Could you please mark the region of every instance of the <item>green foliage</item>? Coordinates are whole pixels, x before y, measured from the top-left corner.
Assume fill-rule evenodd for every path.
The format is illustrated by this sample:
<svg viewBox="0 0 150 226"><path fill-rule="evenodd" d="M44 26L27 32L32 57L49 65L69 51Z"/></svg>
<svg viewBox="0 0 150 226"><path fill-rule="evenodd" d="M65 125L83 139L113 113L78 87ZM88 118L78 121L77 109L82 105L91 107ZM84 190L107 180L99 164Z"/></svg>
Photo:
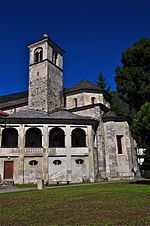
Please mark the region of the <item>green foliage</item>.
<svg viewBox="0 0 150 226"><path fill-rule="evenodd" d="M115 78L118 92L121 96L129 105L130 111L134 111L134 108L137 112L140 108L145 102L150 100L150 39L142 39L137 42L130 48L129 48L122 53L122 67L117 67L116 70L116 76Z"/></svg>
<svg viewBox="0 0 150 226"><path fill-rule="evenodd" d="M103 74L101 73L99 73L97 82L96 82L99 87L103 90L107 92L109 92L111 88L110 84L109 86L108 83L107 84L106 80Z"/></svg>
<svg viewBox="0 0 150 226"><path fill-rule="evenodd" d="M127 103L125 102L124 101L124 100L120 98L119 94L116 92L112 92L110 93L111 97L111 103L110 101L111 106L111 110L117 113L125 116L129 116L129 107Z"/></svg>
<svg viewBox="0 0 150 226"><path fill-rule="evenodd" d="M133 135L139 145L144 145L142 146L150 150L150 102L146 102L137 113L136 113L131 127Z"/></svg>
<svg viewBox="0 0 150 226"><path fill-rule="evenodd" d="M99 87L106 92L111 96L110 105L111 103L111 110L117 113L122 115L129 116L129 108L127 103L121 98L120 97L118 93L116 92L111 91L111 86L107 83L105 78L103 74L101 73L99 73L98 77L97 82L96 82Z"/></svg>
<svg viewBox="0 0 150 226"><path fill-rule="evenodd" d="M122 67L117 67L116 72L115 81L116 79L117 90L120 97L128 104L129 108L129 116L133 117L133 121L131 127L132 134L136 141L141 147L146 148L145 157L145 163L150 162L150 39L142 39L135 43L134 43L132 47L125 50L122 54Z"/></svg>
<svg viewBox="0 0 150 226"><path fill-rule="evenodd" d="M146 102L141 108L140 111L137 112L134 117L131 128L133 136L137 142L139 146L146 148L145 155L144 165L148 168L150 169L150 102Z"/></svg>

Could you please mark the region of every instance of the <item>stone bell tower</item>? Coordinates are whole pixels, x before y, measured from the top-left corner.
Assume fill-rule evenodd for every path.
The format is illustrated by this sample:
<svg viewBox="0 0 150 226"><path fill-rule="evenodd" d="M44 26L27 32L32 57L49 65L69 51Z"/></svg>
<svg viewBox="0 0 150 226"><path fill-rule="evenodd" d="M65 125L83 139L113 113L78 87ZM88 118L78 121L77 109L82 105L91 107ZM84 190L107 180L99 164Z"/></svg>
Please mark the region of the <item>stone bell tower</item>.
<svg viewBox="0 0 150 226"><path fill-rule="evenodd" d="M32 108L48 112L55 109L59 109L63 107L63 55L64 51L56 44L45 34L42 39L36 42L29 45L28 46L30 50L29 73L29 95L28 100L29 104L29 108Z"/></svg>

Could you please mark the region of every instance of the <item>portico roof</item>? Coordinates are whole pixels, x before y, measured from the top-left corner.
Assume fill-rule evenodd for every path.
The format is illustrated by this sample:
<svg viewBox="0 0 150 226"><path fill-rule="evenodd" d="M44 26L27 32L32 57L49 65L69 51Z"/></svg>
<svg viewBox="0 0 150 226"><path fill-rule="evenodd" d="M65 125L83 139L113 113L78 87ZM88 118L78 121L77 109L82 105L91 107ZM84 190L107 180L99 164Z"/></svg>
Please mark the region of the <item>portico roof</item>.
<svg viewBox="0 0 150 226"><path fill-rule="evenodd" d="M80 122L81 124L89 122L90 125L92 121L96 123L98 121L91 117L86 117L75 114L70 112L66 110L57 110L49 112L49 113L42 111L34 109L27 109L29 110L21 111L17 112L10 115L4 118L1 118L0 116L0 120L1 124L3 121L5 124L6 120L8 124L8 122L16 122L18 123L30 121L30 123L39 122L43 122L43 123L47 122L54 123L52 122L64 121L69 122L70 120L70 124L73 121Z"/></svg>

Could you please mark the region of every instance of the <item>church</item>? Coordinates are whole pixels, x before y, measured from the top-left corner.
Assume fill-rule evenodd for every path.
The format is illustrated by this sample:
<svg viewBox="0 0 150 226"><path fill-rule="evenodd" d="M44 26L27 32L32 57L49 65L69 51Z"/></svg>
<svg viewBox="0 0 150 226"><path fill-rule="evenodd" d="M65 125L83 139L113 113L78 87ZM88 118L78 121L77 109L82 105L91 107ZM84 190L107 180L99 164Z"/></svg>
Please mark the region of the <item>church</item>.
<svg viewBox="0 0 150 226"><path fill-rule="evenodd" d="M63 64L64 50L54 42L45 34L41 39L28 45L30 57L29 64L29 86L27 92L16 93L0 97L0 174L3 181L11 181L16 184L31 183L37 183L37 179L43 179L44 183L69 182L92 182L104 180L134 179L138 172L138 165L134 141L131 136L128 122L128 118L117 114L111 111L110 100L110 96L96 85L89 81L85 80L80 81L75 85L64 89L63 84Z"/></svg>

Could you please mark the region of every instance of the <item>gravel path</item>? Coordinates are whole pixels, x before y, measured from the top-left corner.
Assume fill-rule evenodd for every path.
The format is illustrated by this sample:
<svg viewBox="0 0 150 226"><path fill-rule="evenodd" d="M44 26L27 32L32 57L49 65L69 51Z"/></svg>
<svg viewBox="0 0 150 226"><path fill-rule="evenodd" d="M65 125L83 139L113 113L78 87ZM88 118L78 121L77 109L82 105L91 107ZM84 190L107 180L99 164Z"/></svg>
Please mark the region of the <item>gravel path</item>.
<svg viewBox="0 0 150 226"><path fill-rule="evenodd" d="M16 192L21 191L32 190L36 190L36 188L18 188L14 186L1 185L0 188L0 193Z"/></svg>
<svg viewBox="0 0 150 226"><path fill-rule="evenodd" d="M15 192L24 191L33 190L37 190L37 187L25 188L18 188L14 186L6 185L0 185L0 194L3 193ZM49 189L56 189L56 188L58 189L66 187L82 186L91 186L96 184L97 183L93 183L87 184L89 183L85 184L87 183L83 184L85 183L81 184L77 184L63 185L56 186L44 187L44 190Z"/></svg>

